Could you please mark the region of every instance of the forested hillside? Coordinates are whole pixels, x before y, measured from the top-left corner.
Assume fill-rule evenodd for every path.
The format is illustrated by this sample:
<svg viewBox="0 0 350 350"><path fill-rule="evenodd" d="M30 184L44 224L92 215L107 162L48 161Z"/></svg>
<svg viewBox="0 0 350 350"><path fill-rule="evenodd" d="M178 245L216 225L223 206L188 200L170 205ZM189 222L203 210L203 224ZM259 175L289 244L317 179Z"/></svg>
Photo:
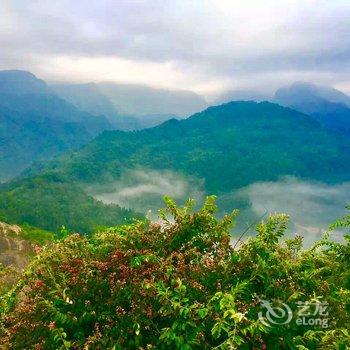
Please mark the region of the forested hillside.
<svg viewBox="0 0 350 350"><path fill-rule="evenodd" d="M121 208L117 205L105 205L89 196L76 184L65 181L55 176L45 175L18 181L13 183L2 192L0 196L0 215L9 222L26 223L38 227L53 231L58 235L63 225L71 230L82 233L91 233L101 227L132 222L134 218L138 218L142 216L133 211Z"/></svg>
<svg viewBox="0 0 350 350"><path fill-rule="evenodd" d="M75 229L91 232L96 225L109 225L120 222L124 215L116 214L112 207L104 206L91 198L85 192L87 187L94 184L107 184L119 178L125 170L143 168L170 170L204 180L205 191L210 194L224 193L258 181L276 180L282 175L293 175L301 178L322 180L331 183L350 179L350 142L323 128L317 121L299 112L270 103L234 102L223 105L212 107L185 120L171 120L157 127L136 132L106 131L80 150L57 159L46 165L39 165L26 172L29 178L16 181L2 187L0 214L11 222L25 222L56 231L59 224Z"/></svg>
<svg viewBox="0 0 350 350"><path fill-rule="evenodd" d="M221 106L211 107L184 120L171 120L157 127L132 133L114 132L105 132L79 151L62 158L52 166L53 171L66 176L74 181L82 182L107 181L110 176L118 177L123 169L140 166L158 169L171 169L204 178L206 189L214 193L241 187L256 181L274 180L283 175L296 175L301 177L335 181L348 178L350 166L349 161L349 142L344 138L340 138L323 128L319 123L308 116L268 102L257 103L251 102L233 102Z"/></svg>

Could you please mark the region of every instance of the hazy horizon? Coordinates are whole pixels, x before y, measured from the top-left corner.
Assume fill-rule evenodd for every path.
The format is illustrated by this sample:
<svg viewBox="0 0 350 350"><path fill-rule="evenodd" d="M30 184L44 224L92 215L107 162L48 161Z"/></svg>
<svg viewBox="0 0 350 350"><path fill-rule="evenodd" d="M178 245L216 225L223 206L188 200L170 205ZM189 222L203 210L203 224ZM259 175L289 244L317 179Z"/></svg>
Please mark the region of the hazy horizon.
<svg viewBox="0 0 350 350"><path fill-rule="evenodd" d="M171 1L91 1L87 7L84 1L61 1L55 5L41 0L33 2L0 0L2 10L0 25L0 41L2 49L0 69L21 69L30 71L46 81L84 83L92 81L108 81L130 84L140 84L169 89L191 90L212 100L225 91L240 90L270 94L279 87L297 81L308 81L318 84L331 86L350 94L350 82L347 78L350 71L350 40L348 20L350 13L350 3L346 1L264 1L193 1L189 2Z"/></svg>

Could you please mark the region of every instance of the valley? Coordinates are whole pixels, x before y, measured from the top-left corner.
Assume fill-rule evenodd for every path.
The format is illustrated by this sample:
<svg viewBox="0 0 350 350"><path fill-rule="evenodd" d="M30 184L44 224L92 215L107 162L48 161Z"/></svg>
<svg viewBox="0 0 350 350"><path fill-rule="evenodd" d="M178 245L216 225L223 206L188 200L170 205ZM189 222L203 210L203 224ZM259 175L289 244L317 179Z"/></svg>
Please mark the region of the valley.
<svg viewBox="0 0 350 350"><path fill-rule="evenodd" d="M346 137L322 125L312 116L269 102L234 101L226 104L211 107L182 120L171 119L156 127L135 131L105 130L94 139L78 149L48 161L38 161L23 171L20 177L3 185L1 189L0 215L12 223L25 223L58 232L62 225L73 231L91 233L100 227L129 222L134 217L146 216L153 219L157 217L157 210L162 207L164 195L171 195L176 200L183 202L188 198L193 198L200 202L208 195L217 195L222 214L234 206L242 212L233 236L238 235L265 213L281 210L293 213L294 218L288 234L302 233L309 244L321 236L329 223L344 213L349 196L348 183L350 179L350 143ZM297 194L286 203L282 203L280 197L288 196L288 191ZM336 194L340 187L344 189L340 198ZM304 211L310 211L307 221L303 217ZM330 201L329 205L322 207L322 201Z"/></svg>

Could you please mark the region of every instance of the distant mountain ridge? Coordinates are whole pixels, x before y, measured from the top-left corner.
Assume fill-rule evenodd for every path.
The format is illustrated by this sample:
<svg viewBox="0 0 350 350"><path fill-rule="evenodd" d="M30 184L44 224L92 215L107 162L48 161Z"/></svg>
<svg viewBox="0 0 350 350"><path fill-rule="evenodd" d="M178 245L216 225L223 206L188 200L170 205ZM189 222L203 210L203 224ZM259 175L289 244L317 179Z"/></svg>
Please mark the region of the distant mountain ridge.
<svg viewBox="0 0 350 350"><path fill-rule="evenodd" d="M50 84L50 88L59 96L64 99L77 106L80 110L85 111L94 115L103 115L107 117L113 116L118 114L117 110L110 100L99 90L98 85L94 83L78 84L71 84L67 83L61 84L55 83L57 84Z"/></svg>
<svg viewBox="0 0 350 350"><path fill-rule="evenodd" d="M104 114L115 128L121 130L136 130L155 126L173 117L178 118L186 117L207 107L206 101L198 95L190 91L159 89L143 85L131 84L109 83L66 84L56 84L50 84L50 88L58 95L76 106L77 108L95 115Z"/></svg>
<svg viewBox="0 0 350 350"><path fill-rule="evenodd" d="M188 91L171 91L136 85L110 84L53 84L49 85L29 72L21 70L0 71L0 182L6 181L19 174L34 162L45 160L62 153L80 147L104 130L118 129L125 130L135 130L152 127L172 118L178 118L177 113L191 113L199 110L207 104L200 96ZM141 111L145 113L133 114Z"/></svg>
<svg viewBox="0 0 350 350"><path fill-rule="evenodd" d="M97 117L88 113L78 110L75 106L56 96L44 81L36 78L33 74L23 71L0 71L0 181L5 181L18 174L37 160L49 159L56 155L68 150L75 149L83 145L104 130L111 129L111 125L104 116Z"/></svg>
<svg viewBox="0 0 350 350"><path fill-rule="evenodd" d="M145 85L113 83L106 82L104 83L99 83L98 85L100 89L112 102L120 112L133 115L176 115L179 117L187 117L207 107L208 106L204 98L191 91L185 90L170 90L150 87Z"/></svg>
<svg viewBox="0 0 350 350"><path fill-rule="evenodd" d="M0 94L20 94L18 95L27 94L49 94L53 92L47 87L47 85L43 80L39 79L33 74L27 71L17 70L5 70L0 72Z"/></svg>
<svg viewBox="0 0 350 350"><path fill-rule="evenodd" d="M280 104L310 115L320 122L321 124L330 129L347 136L350 136L350 97L338 90L331 88L319 86L309 83L294 83L292 85L278 89L275 94L273 100Z"/></svg>
<svg viewBox="0 0 350 350"><path fill-rule="evenodd" d="M50 87L57 95L76 106L80 110L96 115L101 115L106 116L108 120L112 125L114 129L130 131L128 130L136 130L157 125L173 116L172 114L163 114L137 115L120 113L117 106L115 106L107 96L102 93L98 84L94 83L88 83L86 84L51 84Z"/></svg>
<svg viewBox="0 0 350 350"><path fill-rule="evenodd" d="M334 103L341 103L350 108L350 96L349 96L338 90L330 87L320 86L312 83L304 82L296 82L288 86L279 88L276 92L274 97L276 101L280 101L284 104L291 105L298 103L316 102L321 101L326 101Z"/></svg>

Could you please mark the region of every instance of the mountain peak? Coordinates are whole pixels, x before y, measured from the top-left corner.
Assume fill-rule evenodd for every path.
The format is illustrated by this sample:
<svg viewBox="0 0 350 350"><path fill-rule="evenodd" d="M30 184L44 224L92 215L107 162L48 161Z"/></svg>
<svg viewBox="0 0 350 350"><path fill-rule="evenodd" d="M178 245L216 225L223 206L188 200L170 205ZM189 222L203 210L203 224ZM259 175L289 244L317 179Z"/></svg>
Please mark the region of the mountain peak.
<svg viewBox="0 0 350 350"><path fill-rule="evenodd" d="M33 93L46 94L51 92L43 80L39 79L33 74L30 72L22 70L5 70L0 72L0 93L11 94L28 94Z"/></svg>
<svg viewBox="0 0 350 350"><path fill-rule="evenodd" d="M28 71L24 70L3 70L1 71L0 72L0 77L4 77L15 78L32 77L30 78L38 79L34 74Z"/></svg>
<svg viewBox="0 0 350 350"><path fill-rule="evenodd" d="M201 112L197 113L192 116L188 118L188 120L195 119L200 119L204 117L208 118L208 117L214 121L220 119L229 119L234 120L236 115L249 115L259 113L259 114L274 111L279 111L285 108L277 104L271 102L265 101L260 102L250 101L232 101L220 105L212 106Z"/></svg>
<svg viewBox="0 0 350 350"><path fill-rule="evenodd" d="M274 96L274 100L279 103L283 105L290 106L295 106L301 102L306 103L322 103L326 101L334 103L342 103L350 107L350 97L344 93L332 87L321 86L313 83L307 82L295 82L288 86L281 88L277 90Z"/></svg>

